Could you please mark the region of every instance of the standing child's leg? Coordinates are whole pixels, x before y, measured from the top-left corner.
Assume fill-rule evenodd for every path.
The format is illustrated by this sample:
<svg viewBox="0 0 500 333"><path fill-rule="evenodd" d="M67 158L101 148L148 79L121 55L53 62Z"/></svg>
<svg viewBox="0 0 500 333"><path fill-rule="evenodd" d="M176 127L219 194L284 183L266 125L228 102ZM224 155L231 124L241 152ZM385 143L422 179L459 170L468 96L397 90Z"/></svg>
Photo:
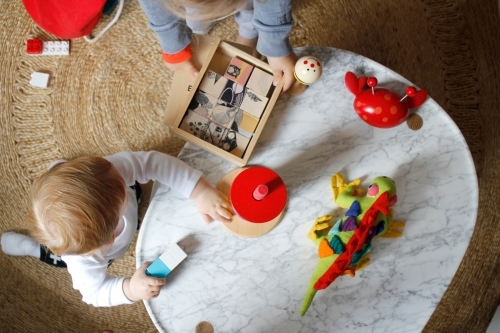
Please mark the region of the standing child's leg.
<svg viewBox="0 0 500 333"><path fill-rule="evenodd" d="M201 35L204 35L208 33L212 28L215 24L215 22L204 22L199 20L187 19L186 18L186 23L193 33ZM197 15L196 10L188 7L186 10L187 15Z"/></svg>
<svg viewBox="0 0 500 333"><path fill-rule="evenodd" d="M253 0L249 0L246 7L234 15L234 20L238 23L239 27L238 34L237 38L235 42L244 45L251 47L253 51L252 55L258 58L261 56L256 49L258 34L252 23L254 15L253 4Z"/></svg>

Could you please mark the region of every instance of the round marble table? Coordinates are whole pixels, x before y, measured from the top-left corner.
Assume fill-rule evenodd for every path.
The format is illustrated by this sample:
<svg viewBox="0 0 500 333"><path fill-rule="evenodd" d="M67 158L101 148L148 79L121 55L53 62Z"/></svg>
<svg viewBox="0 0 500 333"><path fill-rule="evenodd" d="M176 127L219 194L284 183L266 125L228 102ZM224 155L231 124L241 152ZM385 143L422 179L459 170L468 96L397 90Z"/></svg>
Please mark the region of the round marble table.
<svg viewBox="0 0 500 333"><path fill-rule="evenodd" d="M177 243L189 255L167 278L167 282L158 298L144 303L156 327L162 332L195 332L198 322L206 321L212 324L216 332L264 333L325 332L421 332L453 277L467 248L475 223L478 204L478 185L471 155L460 131L446 113L430 97L417 111L425 123L419 131L413 131L405 124L389 129L376 129L365 124L353 110L354 96L345 88L344 77L346 71L377 77L380 86L390 88L402 94L410 83L402 77L377 63L356 54L332 48L314 47L297 49L298 56L309 54L318 57L324 64L322 78L298 97L281 95L250 159L249 165L263 165L276 171L286 183L289 197L283 220L269 233L258 238L247 239L239 238L228 232L216 222L206 226L199 216L192 201L164 186L160 187L150 205L141 228L137 244L136 265L155 259L172 243ZM306 236L316 217L327 214L339 216L345 212L334 205L330 185L330 177L339 171L347 181L361 178L364 191L373 177L383 175L393 178L397 184L399 200L394 209L395 219L406 221L403 237L395 239L374 239L370 264L353 278L343 275L326 289L317 293L312 305L304 317L300 317L299 310L310 278L318 260L317 248ZM205 151L187 144L178 157L203 172L213 186L235 166Z"/></svg>

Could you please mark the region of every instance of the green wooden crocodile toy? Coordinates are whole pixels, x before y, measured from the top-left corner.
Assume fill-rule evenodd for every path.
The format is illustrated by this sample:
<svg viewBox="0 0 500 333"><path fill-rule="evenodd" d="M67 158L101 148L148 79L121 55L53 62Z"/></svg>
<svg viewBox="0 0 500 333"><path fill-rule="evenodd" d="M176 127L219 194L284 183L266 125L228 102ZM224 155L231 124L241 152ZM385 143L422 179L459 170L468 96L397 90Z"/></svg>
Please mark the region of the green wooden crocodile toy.
<svg viewBox="0 0 500 333"><path fill-rule="evenodd" d="M371 249L371 242L374 236L394 238L402 235L401 231L395 230L404 228L404 222L392 221L392 212L390 208L397 202L396 185L392 179L384 176L376 177L369 186L365 196L361 196L360 192L356 187L360 183L359 179L346 184L340 174L336 173L332 178L331 183L335 203L342 208L349 208L344 216L332 225L332 215L327 215L317 218L308 235L318 247L319 262L311 278L300 312L302 317L307 311L317 291L326 288L340 275L347 275L354 276L356 270L362 270L369 262L369 253Z"/></svg>

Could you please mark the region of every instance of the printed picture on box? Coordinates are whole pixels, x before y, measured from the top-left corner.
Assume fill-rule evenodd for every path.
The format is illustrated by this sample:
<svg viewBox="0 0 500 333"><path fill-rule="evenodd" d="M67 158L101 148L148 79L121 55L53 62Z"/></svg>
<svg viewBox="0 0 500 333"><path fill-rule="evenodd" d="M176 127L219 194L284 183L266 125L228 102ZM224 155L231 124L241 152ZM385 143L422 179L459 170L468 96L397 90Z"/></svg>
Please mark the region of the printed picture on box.
<svg viewBox="0 0 500 333"><path fill-rule="evenodd" d="M231 105L231 104L220 101L215 107L212 112L210 118L215 122L223 126L230 128L232 125L236 116L238 109L237 107Z"/></svg>
<svg viewBox="0 0 500 333"><path fill-rule="evenodd" d="M247 94L250 99L255 102L261 102L262 100L255 94L250 91L247 91Z"/></svg>
<svg viewBox="0 0 500 333"><path fill-rule="evenodd" d="M215 105L216 99L206 94L205 92L201 91L197 91L195 95L191 101L187 109L195 112L200 115L208 118L211 112Z"/></svg>
<svg viewBox="0 0 500 333"><path fill-rule="evenodd" d="M229 130L226 135L226 136L223 141L219 144L219 147L224 150L229 152L236 148L238 146L237 141L236 132L232 130Z"/></svg>
<svg viewBox="0 0 500 333"><path fill-rule="evenodd" d="M206 123L199 121L190 121L189 124L189 132L193 135L202 139L203 139L207 128L210 122L206 122Z"/></svg>
<svg viewBox="0 0 500 333"><path fill-rule="evenodd" d="M226 135L227 135L228 129L213 122L211 122L208 127L204 135L204 140L216 146L220 146L225 139Z"/></svg>
<svg viewBox="0 0 500 333"><path fill-rule="evenodd" d="M230 64L225 72L229 75L235 78L239 76L242 69L233 64Z"/></svg>
<svg viewBox="0 0 500 333"><path fill-rule="evenodd" d="M214 84L216 84L222 76L212 71L209 71L208 74L208 78L212 80L214 80Z"/></svg>
<svg viewBox="0 0 500 333"><path fill-rule="evenodd" d="M238 147L237 136L235 130L229 129L189 110L181 123L180 128L205 141L226 151L230 152ZM246 141L245 148L248 143ZM241 138L245 141L246 138Z"/></svg>
<svg viewBox="0 0 500 333"><path fill-rule="evenodd" d="M242 104L247 88L233 81L228 80L220 96L220 99L232 105L233 106L238 107Z"/></svg>

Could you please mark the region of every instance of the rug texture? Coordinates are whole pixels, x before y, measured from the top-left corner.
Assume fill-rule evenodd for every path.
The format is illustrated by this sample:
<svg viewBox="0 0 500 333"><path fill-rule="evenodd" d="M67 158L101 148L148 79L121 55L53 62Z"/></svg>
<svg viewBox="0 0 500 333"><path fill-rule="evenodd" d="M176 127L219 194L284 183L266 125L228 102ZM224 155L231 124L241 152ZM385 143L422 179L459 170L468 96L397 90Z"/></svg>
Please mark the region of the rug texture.
<svg viewBox="0 0 500 333"><path fill-rule="evenodd" d="M474 158L480 187L479 211L475 230L466 254L454 278L425 328L424 332L484 332L500 300L500 121L500 22L497 1L433 0L411 1L381 0L359 1L337 0L295 0L294 5L295 27L291 35L292 46L322 45L349 50L370 58L392 69L429 92L430 96L446 110L462 131ZM21 1L0 0L2 11L0 15L0 175L0 232L12 230L24 232L28 191L34 179L44 172L51 161L58 158L71 158L84 154L109 155L120 151L157 150L176 155L184 142L172 137L162 123L172 77L162 62L156 37L146 26L147 21L136 0L127 0L121 17L115 26L93 45L79 38L71 42L71 55L66 57L30 57L25 54L25 42L27 38L56 39L36 26L25 12ZM0 332L92 332L106 328L119 332L156 332L155 328L142 303L111 308L94 308L83 303L78 292L73 290L67 271L50 267L32 258L17 258L0 254ZM135 271L134 247L133 243L128 252L111 266L111 274L130 275ZM228 18L216 25L209 34L234 41L237 29L233 18ZM49 89L32 88L29 83L32 71L50 73ZM110 19L104 18L97 31Z"/></svg>

